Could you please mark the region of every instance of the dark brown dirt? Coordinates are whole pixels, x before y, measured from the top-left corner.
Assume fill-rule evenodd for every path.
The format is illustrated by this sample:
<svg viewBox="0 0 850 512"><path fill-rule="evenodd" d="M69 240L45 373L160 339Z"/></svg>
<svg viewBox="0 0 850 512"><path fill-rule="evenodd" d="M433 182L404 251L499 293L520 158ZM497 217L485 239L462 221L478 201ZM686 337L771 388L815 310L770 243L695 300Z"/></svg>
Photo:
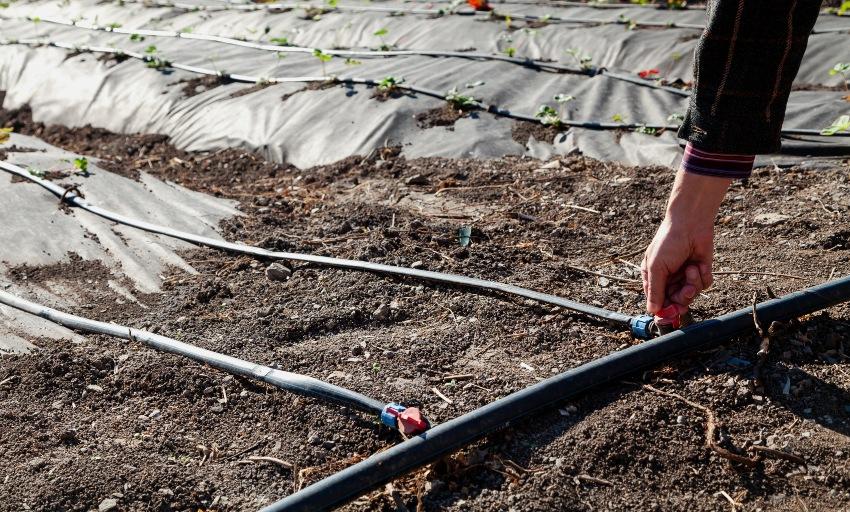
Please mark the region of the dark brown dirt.
<svg viewBox="0 0 850 512"><path fill-rule="evenodd" d="M534 123L526 121L515 120L512 126L512 138L517 142L524 145L528 143L530 137L533 136L536 140L541 142L552 143L559 134L566 131L550 125L543 125L539 123Z"/></svg>
<svg viewBox="0 0 850 512"><path fill-rule="evenodd" d="M451 105L447 103L445 105L417 114L415 118L419 127L425 129L437 126L442 126L452 128L456 121L464 117L470 116L471 112L455 108Z"/></svg>
<svg viewBox="0 0 850 512"><path fill-rule="evenodd" d="M202 93L226 84L233 83L233 81L225 77L207 75L203 75L189 79L183 79L174 83L183 85L181 89L185 97L191 97Z"/></svg>
<svg viewBox="0 0 850 512"><path fill-rule="evenodd" d="M783 459L765 458L752 470L735 466L705 448L703 413L679 401L626 383L612 385L521 423L346 507L350 510L397 510L393 495L409 510L730 510L727 495L748 510L845 510L850 504L850 306L803 318L774 336L760 384L752 378L758 342L751 335L634 377L712 409L722 424L718 441L726 448L747 455L751 445L769 446L805 458L805 466ZM90 129L69 130L32 123L25 112L3 113L0 120L77 152L81 148L130 170L139 168L199 191L240 200L245 215L222 223L223 237L265 247L408 265L507 281L627 312L639 313L643 299L634 283L598 279L567 267L579 266L624 279L638 278L634 266L658 222L673 173L662 167L629 167L572 156L546 162L517 158L489 160L406 159L392 149L301 172L237 150L192 155L146 135L121 136ZM124 510L253 510L398 441L371 418L258 385L135 344L91 335L83 345L37 339L38 354L0 359L0 510L91 510L110 497ZM431 421L443 422L559 372L635 342L624 332L549 307L425 283L298 265L288 282L270 282L263 274L266 263L198 248L186 255L199 273L169 272L162 293L139 297L144 306L116 303L116 294L103 284L109 271L78 263L40 269L16 267L9 277L21 286L86 290L74 313L152 330L243 358L324 379L382 399L421 405ZM765 298L767 285L780 295L850 271L846 215L850 213L850 169L846 163L827 170L760 168L749 182L735 184L718 218L716 269L778 272L803 278L717 275L716 286L700 300L696 314L703 319L750 305L754 292ZM296 464L295 470L244 461L250 455L270 455ZM459 226L472 225L472 244L464 249L456 240ZM777 212L788 216L774 225L758 215ZM430 391L435 386L454 401L449 405ZM468 381L442 381L455 374L473 374Z"/></svg>

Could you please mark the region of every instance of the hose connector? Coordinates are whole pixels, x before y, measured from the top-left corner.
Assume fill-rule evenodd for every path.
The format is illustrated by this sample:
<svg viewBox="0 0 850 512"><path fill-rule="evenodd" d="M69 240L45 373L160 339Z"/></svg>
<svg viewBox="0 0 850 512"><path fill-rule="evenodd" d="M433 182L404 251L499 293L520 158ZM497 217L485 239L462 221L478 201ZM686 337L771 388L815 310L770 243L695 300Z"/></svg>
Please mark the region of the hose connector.
<svg viewBox="0 0 850 512"><path fill-rule="evenodd" d="M643 315L638 317L633 317L629 322L632 335L636 338L645 340L653 338L653 334L652 330L654 318L648 315Z"/></svg>
<svg viewBox="0 0 850 512"><path fill-rule="evenodd" d="M387 426L398 430L407 436L417 435L429 429L430 426L428 422L422 415L420 409L413 407L407 408L399 404L393 403L389 403L384 408L381 414L381 422Z"/></svg>

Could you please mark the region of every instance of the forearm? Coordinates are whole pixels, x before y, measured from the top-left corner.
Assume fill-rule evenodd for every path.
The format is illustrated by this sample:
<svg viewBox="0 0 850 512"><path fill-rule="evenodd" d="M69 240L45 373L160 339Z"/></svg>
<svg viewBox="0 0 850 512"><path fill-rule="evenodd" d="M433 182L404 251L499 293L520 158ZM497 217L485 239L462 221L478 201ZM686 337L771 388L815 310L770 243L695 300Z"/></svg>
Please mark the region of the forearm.
<svg viewBox="0 0 850 512"><path fill-rule="evenodd" d="M718 210L729 187L733 180L732 178L712 176L692 173L681 167L676 176L666 210L665 221L678 229L699 229L703 230L712 229Z"/></svg>

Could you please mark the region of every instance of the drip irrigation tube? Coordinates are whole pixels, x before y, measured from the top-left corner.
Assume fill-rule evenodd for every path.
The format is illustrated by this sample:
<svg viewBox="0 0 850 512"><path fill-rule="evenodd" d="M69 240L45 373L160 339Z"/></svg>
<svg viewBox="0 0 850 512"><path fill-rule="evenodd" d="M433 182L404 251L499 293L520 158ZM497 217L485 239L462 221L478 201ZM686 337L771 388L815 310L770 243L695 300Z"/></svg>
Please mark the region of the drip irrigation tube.
<svg viewBox="0 0 850 512"><path fill-rule="evenodd" d="M411 56L423 56L439 58L462 58L472 60L487 60L505 62L541 71L603 77L627 82L641 86L661 90L684 97L691 96L688 91L659 84L655 81L640 78L598 67L579 67L562 65L558 63L503 55L472 52L422 50L355 50L318 48L323 53L340 57L381 58ZM22 19L66 26L88 30L130 35L198 40L279 53L289 53L312 54L317 48L290 45L286 46L264 43L252 42L218 35L179 31L144 29L131 29L106 25L99 25L47 16L27 16ZM12 21L17 18L4 17L0 16L0 20Z"/></svg>
<svg viewBox="0 0 850 512"><path fill-rule="evenodd" d="M376 86L380 84L380 80L355 77L316 76L276 77L264 77L226 73L202 67L161 60L163 66L209 76L216 76L238 82L255 83L330 82L334 83ZM0 46L11 45L42 46L60 48L79 52L102 53L111 53L128 57L150 63L156 63L159 59L154 56L107 46L99 46L77 45L69 43L27 38L0 40ZM679 126L674 124L627 123L565 120L560 120L561 126L596 130L623 130L627 131L642 130L678 130ZM543 124L541 119L535 116L513 112L505 108L476 100L469 108L486 111L495 115L530 122ZM393 87L445 100L447 96L439 91L401 82ZM784 135L801 135L818 136L822 135L820 129L805 129L783 128L780 133ZM850 131L834 133L831 137L850 137Z"/></svg>
<svg viewBox="0 0 850 512"><path fill-rule="evenodd" d="M132 341L138 341L156 350L176 354L222 370L228 373L264 382L278 388L302 395L351 407L367 412L380 415L387 404L353 391L306 376L275 369L216 352L147 331L134 329L126 326L98 321L65 313L24 299L0 289L0 303L37 316L77 331L107 335Z"/></svg>
<svg viewBox="0 0 850 512"><path fill-rule="evenodd" d="M635 336L645 338L651 337L649 322L652 317L644 316L636 317L577 302L560 297L508 284L453 274L353 260L299 253L270 251L262 248L224 241L185 232L127 217L90 204L77 194L49 181L34 176L22 168L7 162L0 161L1 169L39 185L69 204L80 208L101 217L124 225L178 239L198 245L234 253L244 254L265 259L298 261L339 268L395 275L514 295L553 305L629 327Z"/></svg>
<svg viewBox="0 0 850 512"><path fill-rule="evenodd" d="M442 457L482 436L572 397L640 370L651 367L693 351L717 345L753 329L752 308L746 308L671 333L595 360L556 376L435 427L423 434L405 441L303 489L265 508L261 512L279 512L322 511L341 505L386 482ZM850 276L759 304L756 309L758 317L763 324L795 318L850 300Z"/></svg>

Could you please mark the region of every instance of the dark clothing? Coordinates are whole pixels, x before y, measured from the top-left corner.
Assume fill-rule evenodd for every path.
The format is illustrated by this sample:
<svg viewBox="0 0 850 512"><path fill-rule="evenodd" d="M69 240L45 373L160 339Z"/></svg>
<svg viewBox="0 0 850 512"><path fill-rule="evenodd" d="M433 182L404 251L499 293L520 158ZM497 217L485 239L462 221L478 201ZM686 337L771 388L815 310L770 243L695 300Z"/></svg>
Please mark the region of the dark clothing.
<svg viewBox="0 0 850 512"><path fill-rule="evenodd" d="M777 152L780 147L780 133L790 90L806 48L809 35L818 17L822 0L710 0L707 13L708 23L696 49L694 73L694 90L688 112L679 132L679 137L691 142L695 147L707 151L740 154L759 154Z"/></svg>

